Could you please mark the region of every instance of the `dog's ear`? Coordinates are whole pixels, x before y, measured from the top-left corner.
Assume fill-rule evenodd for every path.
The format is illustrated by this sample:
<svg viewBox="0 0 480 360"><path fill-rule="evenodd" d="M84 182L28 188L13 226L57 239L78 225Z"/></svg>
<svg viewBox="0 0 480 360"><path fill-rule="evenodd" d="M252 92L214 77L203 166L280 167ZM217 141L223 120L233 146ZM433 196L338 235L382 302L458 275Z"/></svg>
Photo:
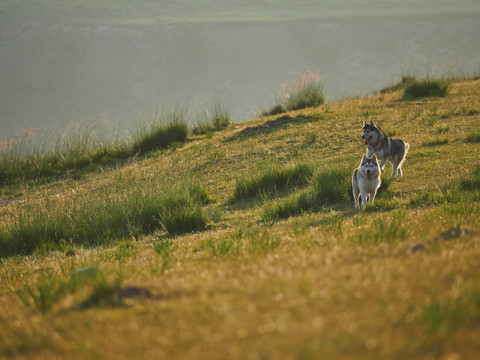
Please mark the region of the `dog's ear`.
<svg viewBox="0 0 480 360"><path fill-rule="evenodd" d="M372 122L374 121L370 121L370 125L373 126L374 126L376 125Z"/></svg>
<svg viewBox="0 0 480 360"><path fill-rule="evenodd" d="M362 164L367 158L367 155L365 154L363 154L362 160Z"/></svg>
<svg viewBox="0 0 480 360"><path fill-rule="evenodd" d="M366 122L364 120L363 122L363 127L365 127L366 126Z"/></svg>

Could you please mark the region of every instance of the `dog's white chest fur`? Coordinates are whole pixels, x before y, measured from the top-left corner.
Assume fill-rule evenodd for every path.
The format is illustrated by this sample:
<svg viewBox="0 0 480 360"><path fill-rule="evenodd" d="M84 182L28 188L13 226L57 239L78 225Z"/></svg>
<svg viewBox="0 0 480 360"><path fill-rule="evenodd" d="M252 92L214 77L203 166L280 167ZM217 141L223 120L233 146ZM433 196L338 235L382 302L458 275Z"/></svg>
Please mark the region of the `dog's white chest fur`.
<svg viewBox="0 0 480 360"><path fill-rule="evenodd" d="M378 174L372 175L367 175L365 170L361 168L359 170L359 184L367 193L371 194L376 191L379 185L379 179Z"/></svg>

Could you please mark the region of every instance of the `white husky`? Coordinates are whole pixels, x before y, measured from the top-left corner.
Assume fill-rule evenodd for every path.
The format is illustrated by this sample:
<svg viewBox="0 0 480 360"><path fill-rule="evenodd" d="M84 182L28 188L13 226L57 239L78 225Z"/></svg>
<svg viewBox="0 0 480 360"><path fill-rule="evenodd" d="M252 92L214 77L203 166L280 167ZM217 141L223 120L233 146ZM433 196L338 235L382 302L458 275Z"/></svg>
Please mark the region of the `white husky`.
<svg viewBox="0 0 480 360"><path fill-rule="evenodd" d="M367 202L373 203L378 189L381 184L381 171L376 154L369 158L365 153L359 167L354 170L352 178L353 196L354 198L355 208L359 208L359 198L361 195L362 201L362 207L366 206Z"/></svg>

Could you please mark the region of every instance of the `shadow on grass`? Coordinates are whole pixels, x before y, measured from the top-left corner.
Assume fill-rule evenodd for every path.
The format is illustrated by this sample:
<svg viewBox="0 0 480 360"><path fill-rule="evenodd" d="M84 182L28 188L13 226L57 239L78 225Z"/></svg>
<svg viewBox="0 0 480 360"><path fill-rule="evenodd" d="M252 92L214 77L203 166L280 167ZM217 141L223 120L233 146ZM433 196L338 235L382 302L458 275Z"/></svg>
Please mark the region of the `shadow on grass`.
<svg viewBox="0 0 480 360"><path fill-rule="evenodd" d="M235 133L229 138L225 140L227 142L249 137L253 137L279 130L280 129L291 123L300 124L306 123L315 119L304 115L298 115L294 117L288 115L284 115L259 125L248 127Z"/></svg>

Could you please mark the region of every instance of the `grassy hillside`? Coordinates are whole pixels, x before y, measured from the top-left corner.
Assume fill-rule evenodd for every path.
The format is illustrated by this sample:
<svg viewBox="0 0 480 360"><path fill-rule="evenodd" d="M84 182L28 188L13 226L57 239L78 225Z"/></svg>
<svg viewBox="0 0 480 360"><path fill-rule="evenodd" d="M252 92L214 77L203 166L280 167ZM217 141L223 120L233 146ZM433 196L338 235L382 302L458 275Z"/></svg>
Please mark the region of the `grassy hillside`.
<svg viewBox="0 0 480 360"><path fill-rule="evenodd" d="M284 359L473 359L480 351L480 80L452 83L445 97L404 98L402 91L391 90L376 96L338 102L234 124L217 132L191 136L185 145L130 158L116 166L101 166L98 171L41 183L30 182L2 187L0 238L0 357L49 359L53 358ZM364 120L376 122L389 134L411 143L402 178L384 184L375 204L357 212L350 194L350 176L365 151L360 129Z"/></svg>

